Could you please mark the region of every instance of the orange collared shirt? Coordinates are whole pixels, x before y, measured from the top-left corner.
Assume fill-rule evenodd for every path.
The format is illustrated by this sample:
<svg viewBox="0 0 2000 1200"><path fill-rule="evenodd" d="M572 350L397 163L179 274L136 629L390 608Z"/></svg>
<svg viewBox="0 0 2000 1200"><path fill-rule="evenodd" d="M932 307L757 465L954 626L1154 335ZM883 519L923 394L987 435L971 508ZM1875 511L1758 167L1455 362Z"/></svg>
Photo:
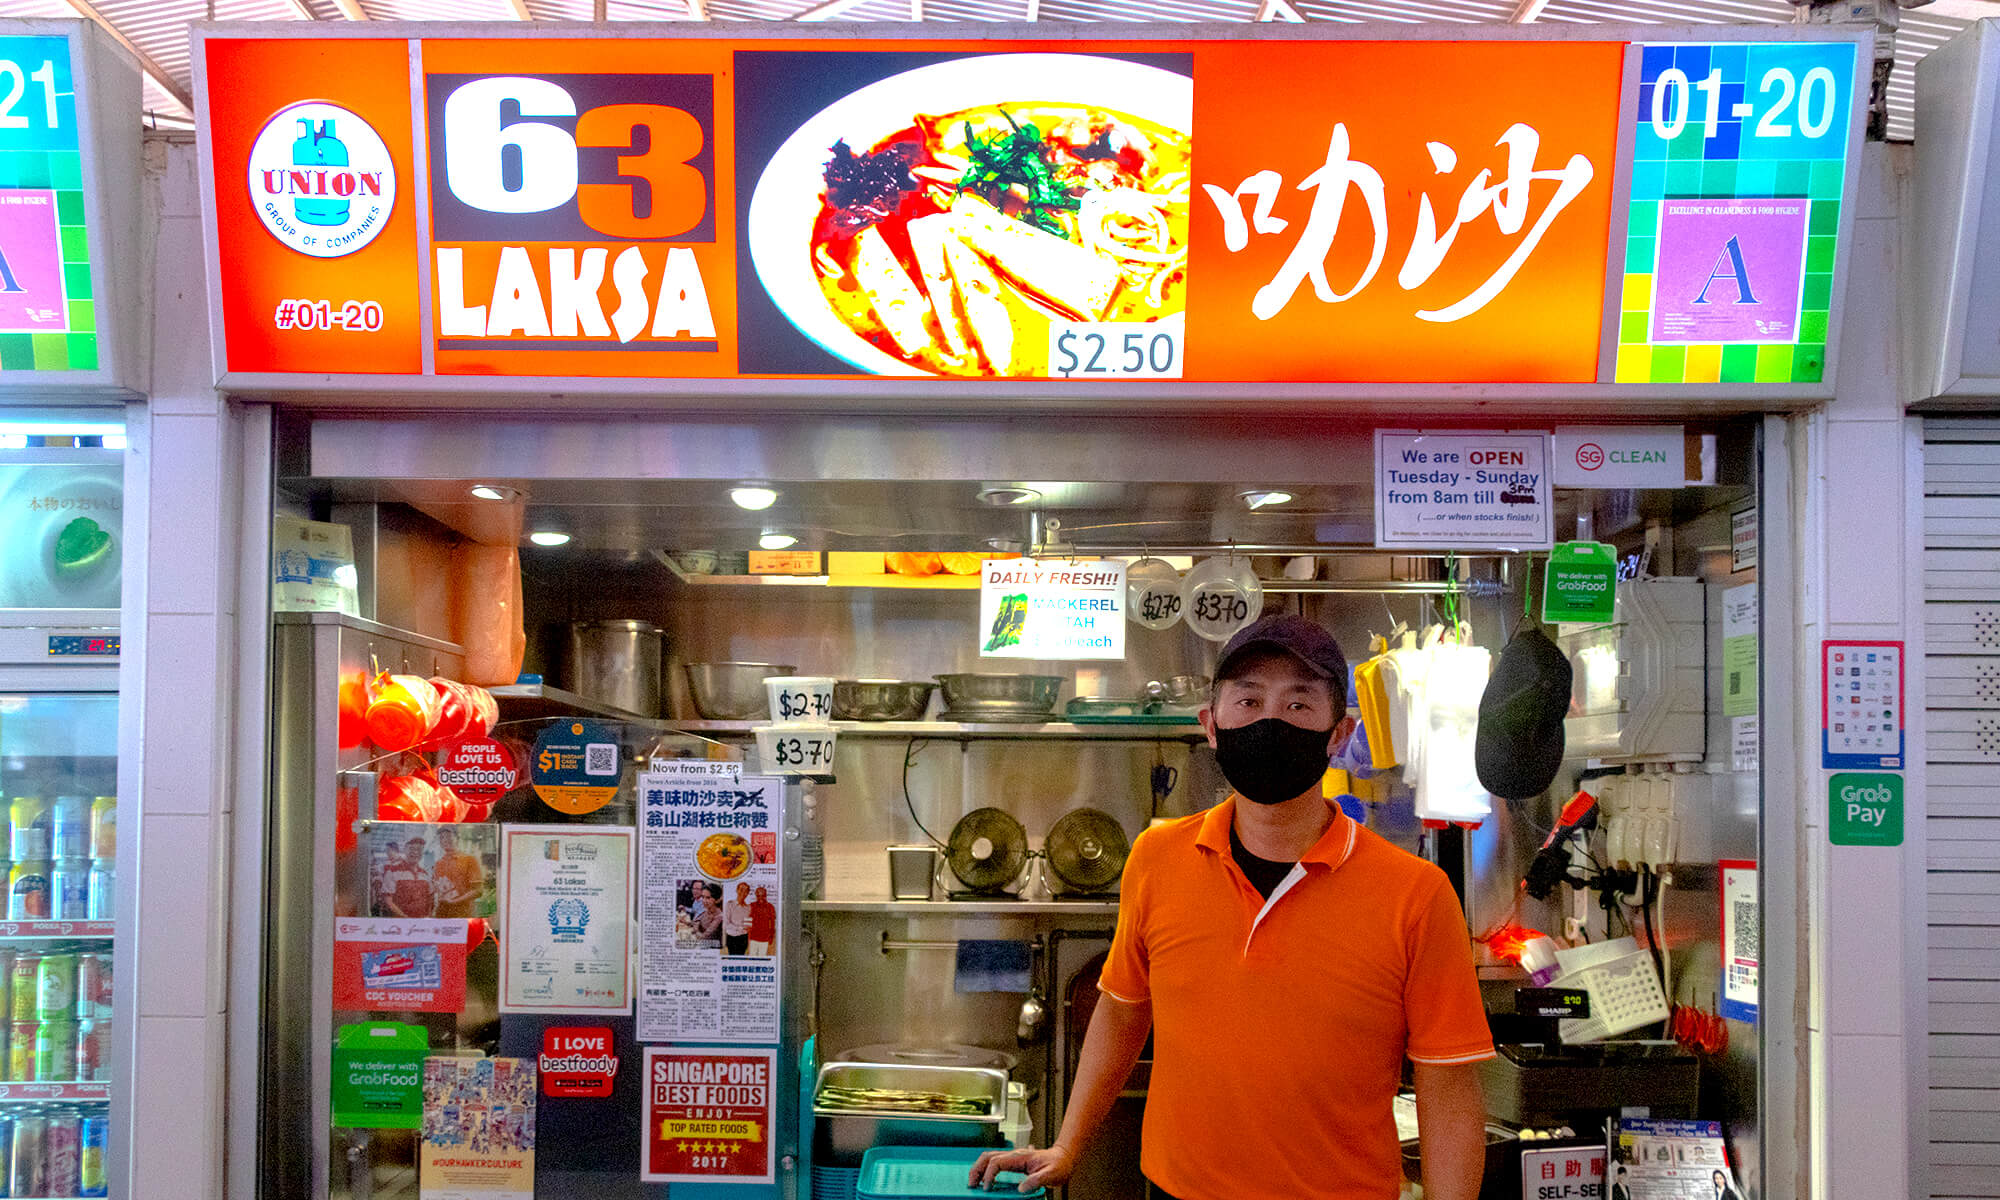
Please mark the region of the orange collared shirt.
<svg viewBox="0 0 2000 1200"><path fill-rule="evenodd" d="M1461 908L1442 870L1385 842L1333 808L1331 825L1267 901L1248 882L1230 854L1230 833L1237 797L1205 812L1148 830L1136 841L1123 877L1119 921L1100 986L1111 1000L1152 1005L1154 1059L1143 1129L1142 1169L1157 1185L1184 1200L1377 1200L1397 1195L1403 1175L1392 1107L1404 1058L1431 1064L1471 1063L1494 1055Z"/></svg>

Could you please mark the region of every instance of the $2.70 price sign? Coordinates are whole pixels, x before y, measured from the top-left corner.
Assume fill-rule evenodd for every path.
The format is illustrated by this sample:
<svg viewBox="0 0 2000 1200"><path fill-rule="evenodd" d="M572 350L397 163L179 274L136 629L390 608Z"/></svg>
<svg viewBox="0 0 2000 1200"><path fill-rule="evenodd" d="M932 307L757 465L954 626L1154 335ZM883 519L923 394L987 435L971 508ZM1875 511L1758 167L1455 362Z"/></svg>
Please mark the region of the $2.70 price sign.
<svg viewBox="0 0 2000 1200"><path fill-rule="evenodd" d="M1051 322L1048 351L1049 377L1127 379L1173 379L1182 377L1185 328L1181 322Z"/></svg>
<svg viewBox="0 0 2000 1200"><path fill-rule="evenodd" d="M1183 602L1178 589L1148 589L1139 598L1139 615L1143 621L1168 621L1180 614Z"/></svg>
<svg viewBox="0 0 2000 1200"><path fill-rule="evenodd" d="M814 721L825 721L831 718L830 692L781 691L777 693L778 715L783 720L810 719Z"/></svg>

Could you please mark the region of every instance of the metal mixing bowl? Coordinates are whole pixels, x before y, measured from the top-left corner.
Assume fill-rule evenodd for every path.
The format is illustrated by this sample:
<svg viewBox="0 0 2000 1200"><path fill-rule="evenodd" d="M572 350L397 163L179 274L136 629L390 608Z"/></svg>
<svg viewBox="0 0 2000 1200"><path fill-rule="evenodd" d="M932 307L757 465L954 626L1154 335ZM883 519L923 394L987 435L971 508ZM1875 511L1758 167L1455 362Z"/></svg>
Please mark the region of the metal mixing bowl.
<svg viewBox="0 0 2000 1200"><path fill-rule="evenodd" d="M766 677L794 675L798 671L791 665L751 662L691 662L684 665L695 707L702 718L712 720L750 720L764 717L769 712L769 701L762 682Z"/></svg>
<svg viewBox="0 0 2000 1200"><path fill-rule="evenodd" d="M1038 717L1045 719L1051 714L1065 679L1059 676L1001 673L959 673L939 675L945 710L958 720L1020 720Z"/></svg>
<svg viewBox="0 0 2000 1200"><path fill-rule="evenodd" d="M838 680L833 687L832 716L839 720L878 721L916 721L924 717L936 684L929 682L877 679Z"/></svg>

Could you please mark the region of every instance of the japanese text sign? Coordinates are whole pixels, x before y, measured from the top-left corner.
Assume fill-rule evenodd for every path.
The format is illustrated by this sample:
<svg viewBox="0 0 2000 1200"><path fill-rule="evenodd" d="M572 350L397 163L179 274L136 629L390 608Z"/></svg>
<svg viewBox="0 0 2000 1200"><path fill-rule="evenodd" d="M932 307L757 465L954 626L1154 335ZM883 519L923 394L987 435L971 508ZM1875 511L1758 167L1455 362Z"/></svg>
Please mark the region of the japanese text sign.
<svg viewBox="0 0 2000 1200"><path fill-rule="evenodd" d="M1623 383L1822 383L1854 119L1855 38L1765 43L1508 40L754 41L636 29L623 36L390 39L197 34L221 377L281 389L332 374L359 388L569 378L610 390L675 380L776 396L804 380L846 380L894 395L940 395L964 381L1037 381L1053 395L1138 379L1169 393L1241 383L1575 385Z"/></svg>

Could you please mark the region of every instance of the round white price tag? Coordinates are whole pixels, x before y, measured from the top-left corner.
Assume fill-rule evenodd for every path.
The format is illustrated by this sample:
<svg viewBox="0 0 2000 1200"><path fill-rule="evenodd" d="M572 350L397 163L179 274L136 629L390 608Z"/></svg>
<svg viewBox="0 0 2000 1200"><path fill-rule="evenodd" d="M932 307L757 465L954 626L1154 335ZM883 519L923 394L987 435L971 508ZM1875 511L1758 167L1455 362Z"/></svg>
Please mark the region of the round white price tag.
<svg viewBox="0 0 2000 1200"><path fill-rule="evenodd" d="M1263 608L1263 590L1247 558L1211 558L1196 566L1184 581L1183 596L1186 623L1197 635L1212 641L1223 642L1257 619Z"/></svg>
<svg viewBox="0 0 2000 1200"><path fill-rule="evenodd" d="M1129 566L1127 573L1128 585L1127 605L1129 619L1150 630L1165 630L1181 620L1184 605L1181 574L1167 562L1157 559L1143 559Z"/></svg>

